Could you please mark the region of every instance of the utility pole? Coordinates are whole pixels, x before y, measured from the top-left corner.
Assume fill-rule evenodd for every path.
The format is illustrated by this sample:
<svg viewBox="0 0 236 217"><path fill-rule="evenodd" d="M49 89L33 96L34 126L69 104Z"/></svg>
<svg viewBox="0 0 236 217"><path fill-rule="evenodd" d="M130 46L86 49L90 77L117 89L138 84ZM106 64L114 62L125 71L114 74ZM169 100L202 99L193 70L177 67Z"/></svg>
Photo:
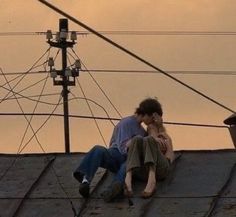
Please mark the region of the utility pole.
<svg viewBox="0 0 236 217"><path fill-rule="evenodd" d="M53 84L62 86L63 107L64 117L64 128L65 148L65 153L70 153L70 149L69 116L69 108L68 97L69 91L68 86L75 86L75 77L79 76L79 71L81 67L80 61L76 60L73 66L67 67L67 48L72 48L76 42L77 36L76 32L72 31L70 35L70 40L68 40L68 19L59 19L59 32L56 33L55 39L53 39L53 35L51 30L47 30L47 37L48 41L47 42L50 46L60 48L62 55L62 66L61 70L56 70L54 66L54 59L51 57L49 58L48 63L50 70L51 77L53 78Z"/></svg>

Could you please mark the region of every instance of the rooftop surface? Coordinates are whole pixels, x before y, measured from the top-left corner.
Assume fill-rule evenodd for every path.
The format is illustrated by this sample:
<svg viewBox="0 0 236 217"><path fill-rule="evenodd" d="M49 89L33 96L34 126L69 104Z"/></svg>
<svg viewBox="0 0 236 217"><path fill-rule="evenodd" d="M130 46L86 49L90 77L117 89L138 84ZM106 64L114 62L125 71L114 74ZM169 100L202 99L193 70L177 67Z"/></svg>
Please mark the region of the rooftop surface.
<svg viewBox="0 0 236 217"><path fill-rule="evenodd" d="M110 184L113 175L100 168L93 181L91 191L91 198L87 200L83 199L78 192L78 183L72 176L73 171L85 155L84 153L62 154L38 154L16 155L0 154L0 217L56 217L60 216L65 217L81 216L93 216L114 217L127 216L138 217L136 216L149 217L155 216L166 217L205 217L209 216L220 217L236 217L236 150L216 150L212 151L180 151L176 152L176 159L172 167L171 173L165 181L158 183L157 191L153 197L145 200L140 197L140 192L143 190L145 183L137 182L134 185L135 196L130 200L121 197L111 203L105 203L100 196L101 192Z"/></svg>

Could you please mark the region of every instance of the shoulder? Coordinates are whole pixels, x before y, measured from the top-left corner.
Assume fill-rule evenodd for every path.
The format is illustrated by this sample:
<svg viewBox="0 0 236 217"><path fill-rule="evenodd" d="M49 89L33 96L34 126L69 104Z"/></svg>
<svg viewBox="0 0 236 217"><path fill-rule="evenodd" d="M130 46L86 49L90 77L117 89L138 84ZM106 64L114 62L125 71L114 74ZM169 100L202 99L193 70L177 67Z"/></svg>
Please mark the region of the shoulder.
<svg viewBox="0 0 236 217"><path fill-rule="evenodd" d="M123 118L122 118L118 124L123 125L138 124L137 119L133 116L128 116Z"/></svg>
<svg viewBox="0 0 236 217"><path fill-rule="evenodd" d="M163 138L163 139L168 141L168 142L172 144L172 140L170 136L165 132L163 132L159 134L158 137Z"/></svg>

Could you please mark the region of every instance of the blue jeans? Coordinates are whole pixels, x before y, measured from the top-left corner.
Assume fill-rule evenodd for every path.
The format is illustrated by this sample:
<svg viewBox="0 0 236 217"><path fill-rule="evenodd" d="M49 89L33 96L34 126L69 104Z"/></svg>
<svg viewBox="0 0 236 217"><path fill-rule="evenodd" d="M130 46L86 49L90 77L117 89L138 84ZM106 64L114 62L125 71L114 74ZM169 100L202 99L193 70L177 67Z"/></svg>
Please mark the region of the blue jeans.
<svg viewBox="0 0 236 217"><path fill-rule="evenodd" d="M95 174L98 168L101 167L105 169L107 169L115 174L113 181L118 181L122 183L124 183L126 171L126 166L125 162L126 160L126 156L121 154L117 148L106 148L102 146L96 145L86 154L79 166L75 171L74 174L75 178L80 182L82 182L83 177L85 176L90 183Z"/></svg>

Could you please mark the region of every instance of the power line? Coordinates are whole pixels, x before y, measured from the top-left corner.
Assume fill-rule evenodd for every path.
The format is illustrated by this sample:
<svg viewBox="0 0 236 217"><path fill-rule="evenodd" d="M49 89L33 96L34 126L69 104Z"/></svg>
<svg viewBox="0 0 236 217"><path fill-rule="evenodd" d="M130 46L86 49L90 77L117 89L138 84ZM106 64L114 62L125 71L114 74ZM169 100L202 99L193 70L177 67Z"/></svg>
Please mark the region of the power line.
<svg viewBox="0 0 236 217"><path fill-rule="evenodd" d="M177 122L173 122L165 121L164 124L171 125L176 125L193 127L197 127L216 128L221 128L228 129L228 126L223 125L207 124L195 123ZM70 118L89 119L94 119L108 121L106 120L120 121L120 118L114 117L108 117L94 116L78 115L74 115L70 114L69 116ZM12 112L0 112L0 116L20 116L24 115L22 113ZM35 116L47 116L51 114L49 113L34 113ZM54 113L50 115L52 116L55 117L63 117L63 114L55 113ZM25 113L26 116L28 116L32 115L32 113Z"/></svg>
<svg viewBox="0 0 236 217"><path fill-rule="evenodd" d="M45 152L45 150L43 148L36 135L36 133L33 128L31 124L32 119L36 110L37 106L39 102L40 97L46 85L46 79L41 92L41 93L38 98L38 101L36 101L36 104L32 114L30 118L30 121L24 113L23 108L20 103L16 95L15 91L13 91L13 89L10 84L2 69L0 67L0 70L5 79L6 83L9 87L10 88L8 94L0 101L2 102L7 99L7 95L8 96L10 92L14 94L13 95L24 117L28 124L17 151L17 154L20 154L23 149L21 151L20 149L22 145L27 132L29 127L30 127L33 133L33 135L31 138L31 139L35 137L39 145L43 152ZM48 57L50 53L50 47L33 65L28 71L29 73L29 71L37 66L36 64L41 60L44 55L48 52ZM5 177L5 176L8 172L14 165L17 159L16 157L12 163L3 174L0 179L0 180ZM23 79L27 74L27 72L17 83L14 87L15 88ZM45 64L46 63L42 64L45 68ZM23 147L26 147L28 143ZM18 75L17 79L19 77ZM4 86L1 87L4 88ZM48 78L48 75L47 76Z"/></svg>
<svg viewBox="0 0 236 217"><path fill-rule="evenodd" d="M24 117L28 124L27 129L29 126L32 131L36 140L43 151L44 151L42 146L38 139L36 134L31 124L31 120L28 120L27 116L24 115L24 111L23 108L20 103L18 99L16 97L16 101ZM5 75L4 77L5 79L8 84L9 87L12 92L13 90L10 84L9 84L7 79ZM0 69L2 73L3 73L2 69ZM14 95L15 97L15 93L13 93ZM19 150L18 151L19 153Z"/></svg>
<svg viewBox="0 0 236 217"><path fill-rule="evenodd" d="M184 30L102 30L97 32L101 33L99 34L108 35L116 35L137 36L163 36L161 35L168 36L234 36L236 35L236 31L204 31ZM41 31L31 32L27 31L23 32L19 32L0 32L0 36L4 37L9 36L45 36L47 32L39 32ZM75 31L77 35L93 35L94 33L87 31ZM56 31L51 34L56 35Z"/></svg>
<svg viewBox="0 0 236 217"><path fill-rule="evenodd" d="M101 39L105 41L111 45L117 48L135 59L152 68L160 72L167 77L174 81L178 83L197 94L217 105L233 113L235 113L235 111L219 102L208 96L202 92L196 89L184 82L176 78L169 74L164 71L146 60L129 50L110 39L106 37L90 27L61 10L48 2L44 0L38 0L42 3L53 10L60 14L64 16L73 22L82 27L88 31L91 32Z"/></svg>
<svg viewBox="0 0 236 217"><path fill-rule="evenodd" d="M58 102L55 106L51 113L47 113L47 117L48 116L38 129L33 133L36 134L44 127L44 126L49 120L53 115L56 110L60 104L60 102L62 98L62 96L60 96ZM33 139L34 135L32 135L21 150L20 151L19 153L23 153L22 152L31 141ZM34 116L36 116L36 113L34 113ZM25 116L27 113L24 113ZM31 114L32 116L32 113Z"/></svg>
<svg viewBox="0 0 236 217"><path fill-rule="evenodd" d="M234 70L217 70L219 71L215 70L167 70L165 71L170 74L174 74L193 75L236 75L236 71ZM127 74L125 73L136 74L155 74L160 73L160 72L153 70L132 70L126 69L122 70L116 69L91 69L89 70L90 72L103 73L122 73ZM85 72L88 70L85 69L80 70L83 72Z"/></svg>
<svg viewBox="0 0 236 217"><path fill-rule="evenodd" d="M55 107L52 113L48 115L48 117L44 123L36 130L38 131L34 131L31 125L31 124L27 118L27 116L24 112L21 105L17 99L16 100L21 110L21 112L20 114L26 119L28 124L32 130L33 131L33 135L31 137L21 150L20 149L20 145L17 152L17 156L19 156L19 155L30 142L35 136L37 140L36 132L37 134L38 132L46 123L50 118L51 116L55 111L58 105ZM4 178L9 171L15 164L18 158L19 157L15 158L8 168L4 172L0 178L0 181ZM39 141L38 143L40 146L43 152L45 152L41 144L40 143ZM12 89L9 83L8 84L10 88L11 89ZM60 98L58 103L60 103L61 96ZM33 113L31 113L31 116L35 114ZM2 69L0 67L0 69L2 72L3 73ZM7 79L8 78L4 77L6 80L7 82Z"/></svg>
<svg viewBox="0 0 236 217"><path fill-rule="evenodd" d="M112 102L106 93L102 88L101 86L92 75L84 63L81 61L81 62L84 67L88 72L90 76L95 83L106 98L109 102L113 108L117 113L121 118L122 116L121 114ZM75 54L78 59L80 59L74 50L72 48L73 53Z"/></svg>
<svg viewBox="0 0 236 217"><path fill-rule="evenodd" d="M32 71L28 72L18 71L9 72L3 73L7 76L19 75L32 74L42 74L49 73L49 71L42 70L40 71ZM3 75L1 72L0 75Z"/></svg>
<svg viewBox="0 0 236 217"><path fill-rule="evenodd" d="M222 75L235 76L236 74L236 70L166 70L167 73L172 74L192 75L217 75L221 76ZM91 71L89 72L103 73L114 73L125 74L153 74L160 73L160 72L153 70L148 70L122 69L124 70L118 69L88 69L90 70L85 69L81 69L80 72L86 72ZM41 71L32 71L27 73L25 72L18 71L6 72L5 74L6 76L21 75L27 74L30 75L36 74L37 75L48 73L49 73L49 71L45 71L43 70ZM0 76L2 76L2 73L0 73Z"/></svg>
<svg viewBox="0 0 236 217"><path fill-rule="evenodd" d="M9 91L10 94L10 92L13 93L15 101L16 100L17 100L21 98L24 98L31 101L37 102L37 100L23 95L18 92L13 91L10 89L3 87L2 88ZM10 99L10 100L14 98L10 98L13 96L11 96L7 98L5 96L4 98L0 100L0 103L2 103L2 102ZM49 102L41 101L42 100L38 101L43 104L52 105L56 105L54 104ZM17 95L21 96L19 97L15 96Z"/></svg>
<svg viewBox="0 0 236 217"><path fill-rule="evenodd" d="M103 141L106 147L107 147L106 141L102 133L98 123L96 119L94 118L94 114L92 109L90 105L88 100L87 99L84 91L82 87L82 86L77 78L76 79L76 80L84 97L87 105L94 120L96 126Z"/></svg>
<svg viewBox="0 0 236 217"><path fill-rule="evenodd" d="M26 96L22 95L22 96L17 97L17 99L23 99L24 98L32 100L30 99L35 98L39 97L39 95L34 95ZM62 93L57 92L59 93L52 93L42 94L41 97L45 97L56 96L60 95ZM5 100L15 100L15 98L11 97L10 97ZM42 103L48 103L43 101L42 101L38 101ZM51 105L55 105L55 103L50 103Z"/></svg>
<svg viewBox="0 0 236 217"><path fill-rule="evenodd" d="M39 59L37 59L37 60L29 69L28 71L27 69L27 73L23 75L20 79L14 86L10 88L12 90L8 92L3 99L0 100L0 103L4 101L7 98L11 91L13 91L20 83L27 75L28 72L37 67L39 66L37 65L38 63L46 54L47 53L49 52L51 48L50 47L43 53L42 57L41 55ZM8 87L10 83L9 82L6 78L6 77L2 70L0 70L4 77L6 81L7 84L8 82Z"/></svg>
<svg viewBox="0 0 236 217"><path fill-rule="evenodd" d="M49 76L47 75L46 79L45 80L41 91L39 96L38 97L37 101L36 99L36 103L35 105L32 113L33 113L31 117L30 115L30 119L25 130L25 132L21 141L20 145L18 149L18 153L22 145L27 133L33 119L34 115L34 114L38 106L41 96L42 95L44 90L46 86L47 81ZM41 143L40 146L41 147L42 147ZM42 150L44 151L43 148Z"/></svg>
<svg viewBox="0 0 236 217"><path fill-rule="evenodd" d="M112 102L106 93L98 82L92 75L90 72L90 71L82 61L74 50L75 49L71 49L74 54L77 57L75 58L69 51L68 54L75 60L77 58L79 59L82 65L82 66L86 69L82 71L86 72L88 72L88 73L92 79L93 81L97 86L109 102L113 108L121 118L122 116L118 110ZM81 71L83 70L79 70Z"/></svg>
<svg viewBox="0 0 236 217"><path fill-rule="evenodd" d="M82 97L76 97L71 91L71 94L75 97L70 99L69 100L69 101L81 99L84 99L85 100L93 103L102 109L105 113L108 119L106 120L109 120L113 126L114 127L115 125L112 120L112 119L106 110L102 105L91 99ZM91 118L95 118L93 117L95 116L91 117Z"/></svg>

